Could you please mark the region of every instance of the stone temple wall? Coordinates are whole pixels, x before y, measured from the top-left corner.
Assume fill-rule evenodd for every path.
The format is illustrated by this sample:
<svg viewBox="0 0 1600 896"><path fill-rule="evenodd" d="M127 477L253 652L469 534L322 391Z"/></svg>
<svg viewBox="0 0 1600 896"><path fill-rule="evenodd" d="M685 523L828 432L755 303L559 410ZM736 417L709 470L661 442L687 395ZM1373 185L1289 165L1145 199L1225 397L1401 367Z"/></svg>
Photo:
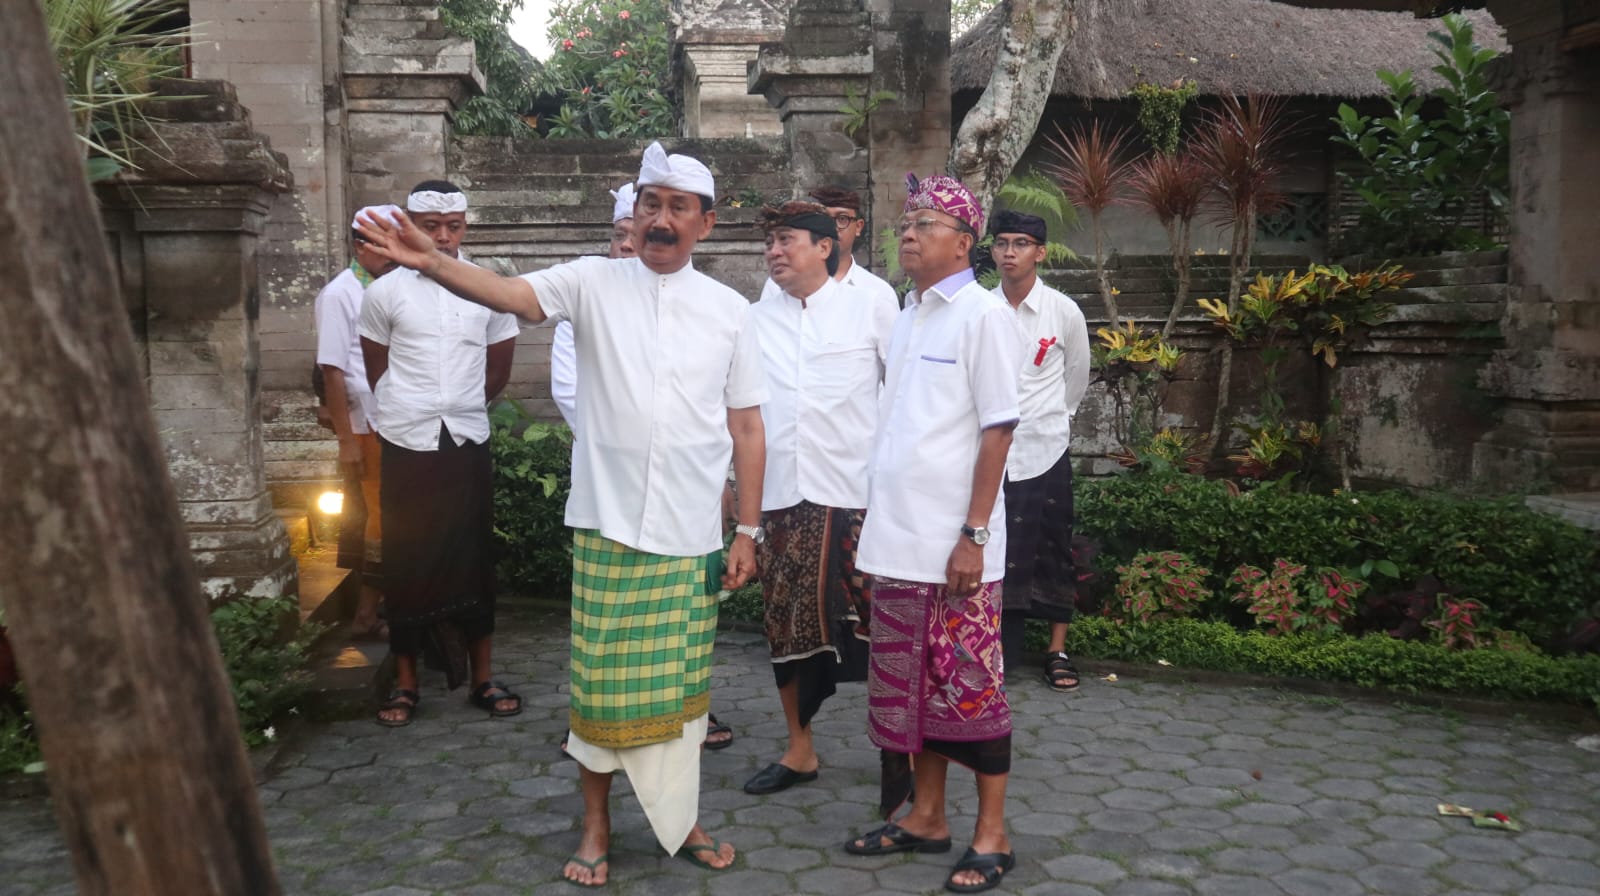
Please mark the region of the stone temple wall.
<svg viewBox="0 0 1600 896"><path fill-rule="evenodd" d="M1504 341L1498 324L1508 299L1506 252L1457 254L1400 262L1416 275L1407 288L1390 294L1396 313L1360 346L1341 354L1335 370L1318 370L1322 362L1303 355L1285 363L1279 375L1288 418L1316 418L1312 397L1323 377L1342 405L1352 481L1422 488L1477 488L1496 492L1495 483L1478 482L1473 462L1474 444L1495 426L1504 405L1480 387L1480 376ZM1193 299L1224 296L1227 288L1227 258L1212 256L1195 259L1190 305L1174 332L1174 342L1187 353L1167 396L1164 424L1190 432L1207 432L1215 407L1221 333L1193 306ZM1114 261L1110 274L1122 319L1158 330L1170 309L1170 273L1166 256L1121 256ZM1111 429L1116 411L1104 385L1092 384L1074 423L1073 450L1082 471L1095 474L1111 473L1120 465L1109 455L1118 448ZM1046 278L1079 302L1092 333L1107 323L1092 271L1057 271ZM1262 374L1261 360L1253 352L1236 353L1230 404L1236 414L1250 414ZM1253 268L1272 273L1307 269L1307 257L1258 255ZM1363 265L1358 258L1347 265L1354 271Z"/></svg>

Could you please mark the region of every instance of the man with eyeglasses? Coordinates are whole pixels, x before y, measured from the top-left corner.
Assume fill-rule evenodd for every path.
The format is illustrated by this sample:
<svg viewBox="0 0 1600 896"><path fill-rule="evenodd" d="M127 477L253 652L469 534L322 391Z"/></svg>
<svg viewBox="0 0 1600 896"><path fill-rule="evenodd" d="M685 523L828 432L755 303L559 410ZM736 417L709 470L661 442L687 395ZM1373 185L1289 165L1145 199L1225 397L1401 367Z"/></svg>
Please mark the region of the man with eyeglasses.
<svg viewBox="0 0 1600 896"><path fill-rule="evenodd" d="M834 220L841 248L838 267L832 278L842 286L868 298L887 305L897 312L900 308L900 298L894 287L862 265L855 263L853 251L866 229L866 219L861 216L861 199L857 192L835 186L824 186L811 190L808 197L825 208L828 215ZM770 278L763 288L761 300L778 295L780 290Z"/></svg>
<svg viewBox="0 0 1600 896"><path fill-rule="evenodd" d="M868 687L870 737L884 751L911 756L916 798L908 814L845 844L850 854L877 855L906 851L944 852L952 848L944 788L951 760L975 771L979 813L971 846L951 871L945 887L958 892L977 892L995 887L1015 863L1003 814L1011 751L1011 717L1004 688L1000 625L1006 518L1001 485L1013 431L1020 417L1017 386L1025 347L1015 316L1000 299L977 284L970 260L985 214L968 187L948 176L935 175L921 181L908 175L908 195L900 225L899 263L916 285L892 332L858 566L874 576Z"/></svg>
<svg viewBox="0 0 1600 896"><path fill-rule="evenodd" d="M820 762L812 735L812 719L839 682L865 680L867 588L855 558L868 492L868 467L876 431L879 388L897 308L862 296L832 278L842 252L835 219L819 204L797 201L762 210L767 266L777 293L765 295L751 310L772 398L761 407L767 449L763 498L765 540L757 548L764 604L764 627L788 733L786 751L743 785L747 794L766 795L817 779Z"/></svg>
<svg viewBox="0 0 1600 896"><path fill-rule="evenodd" d="M1007 210L996 215L989 229L994 238L991 251L1002 281L993 291L1010 305L1025 333L1029 350L1019 380L1020 420L1013 435L1004 490L1008 521L1002 638L1005 654L1014 664L1021 661L1025 621L1030 615L1051 622L1050 640L1045 659L1044 681L1055 691L1070 692L1079 687L1079 674L1065 650L1065 634L1073 612L1077 578L1071 555L1073 513L1070 427L1089 382L1090 352L1086 321L1074 301L1043 282L1036 272L1046 256L1047 227L1042 218Z"/></svg>

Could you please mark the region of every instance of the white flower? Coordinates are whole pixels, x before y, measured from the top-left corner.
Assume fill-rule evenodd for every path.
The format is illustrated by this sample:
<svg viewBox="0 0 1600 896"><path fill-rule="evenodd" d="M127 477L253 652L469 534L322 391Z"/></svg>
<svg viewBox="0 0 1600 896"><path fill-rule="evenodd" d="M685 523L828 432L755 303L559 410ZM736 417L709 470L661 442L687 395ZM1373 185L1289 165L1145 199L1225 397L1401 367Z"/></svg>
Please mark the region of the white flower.
<svg viewBox="0 0 1600 896"><path fill-rule="evenodd" d="M1358 499L1354 498L1350 498L1350 502L1354 505L1359 503Z"/></svg>
<svg viewBox="0 0 1600 896"><path fill-rule="evenodd" d="M274 726L268 726L262 732L266 740L271 741L275 739L276 734Z"/></svg>

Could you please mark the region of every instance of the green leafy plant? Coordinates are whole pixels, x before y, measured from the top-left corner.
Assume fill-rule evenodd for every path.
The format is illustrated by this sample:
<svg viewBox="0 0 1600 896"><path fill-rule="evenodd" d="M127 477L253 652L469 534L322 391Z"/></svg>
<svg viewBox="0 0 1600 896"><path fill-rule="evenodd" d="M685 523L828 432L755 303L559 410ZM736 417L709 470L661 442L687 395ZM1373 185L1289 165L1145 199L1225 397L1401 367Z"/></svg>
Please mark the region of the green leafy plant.
<svg viewBox="0 0 1600 896"><path fill-rule="evenodd" d="M1077 211L1072 202L1055 182L1031 167L1025 172L1014 174L1002 184L997 197L1002 207L1020 212L1037 215L1045 221L1047 233L1045 266L1059 265L1077 259L1077 255L1064 243L1065 235L1079 226Z"/></svg>
<svg viewBox="0 0 1600 896"><path fill-rule="evenodd" d="M170 17L185 10L188 5L174 0L45 0L43 6L48 37L58 64L88 177L92 182L108 179L125 169L136 168L129 151L133 147L162 156L166 147L143 144L138 135L149 132L143 106L156 94L151 84L159 79L181 76L183 69L182 53L189 39L187 26L169 26Z"/></svg>
<svg viewBox="0 0 1600 896"><path fill-rule="evenodd" d="M1181 136L1183 111L1198 94L1198 84L1192 79L1180 79L1171 86L1164 87L1146 82L1137 83L1131 92L1138 105L1137 119L1146 137L1159 154L1170 155L1177 153Z"/></svg>
<svg viewBox="0 0 1600 896"><path fill-rule="evenodd" d="M565 426L536 422L521 404L509 399L498 402L492 410L490 447L494 462L495 535L497 543L497 577L502 586L521 593L565 596L570 590L571 560L571 535L564 523L564 510L570 486L571 433Z"/></svg>
<svg viewBox="0 0 1600 896"><path fill-rule="evenodd" d="M1214 324L1226 332L1233 344L1259 350L1264 368L1259 390L1260 412L1255 420L1234 421L1248 439L1244 452L1229 458L1247 465L1240 473L1257 479L1305 469L1327 435L1337 435L1340 426L1333 410L1333 390L1324 371L1337 365L1339 353L1365 338L1371 329L1392 317L1395 307L1381 295L1401 288L1414 277L1396 264L1353 274L1340 266L1313 265L1303 276L1293 271L1279 277L1260 273L1232 306L1215 299L1200 299L1197 303ZM1321 422L1285 420L1285 402L1279 387L1281 368L1291 348L1297 344L1325 363L1316 372L1315 397ZM1334 438L1335 462L1345 479L1343 449Z"/></svg>
<svg viewBox="0 0 1600 896"><path fill-rule="evenodd" d="M1146 623L1123 623L1103 617L1081 617L1067 630L1066 651L1077 658L1151 662L1162 659L1177 667L1337 682L1404 693L1448 693L1514 701L1546 701L1588 706L1600 689L1600 653L1574 657L1554 657L1535 652L1493 649L1452 650L1424 641L1402 641L1382 635L1354 636L1307 632L1273 635L1257 630L1243 632L1224 622L1183 619Z"/></svg>
<svg viewBox="0 0 1600 896"><path fill-rule="evenodd" d="M454 33L474 41L475 62L485 77L485 92L469 99L456 113L454 125L458 134L534 138L538 134L525 116L533 105L540 66L510 36L508 26L514 14L523 4L523 0L440 0L439 10L442 23Z"/></svg>
<svg viewBox="0 0 1600 896"><path fill-rule="evenodd" d="M565 29L550 60L544 64L534 88L537 93L562 96L562 107L550 125L549 136L644 139L674 134L678 115L670 97L670 49L667 0L554 0L551 6L551 23Z"/></svg>
<svg viewBox="0 0 1600 896"><path fill-rule="evenodd" d="M1393 567L1394 579L1410 582L1430 576L1438 580L1421 592L1426 601L1419 618L1431 615L1436 593L1468 595L1484 604L1482 626L1515 630L1546 649L1565 644L1571 625L1590 616L1595 593L1600 593L1600 545L1591 532L1530 510L1514 499L1481 499L1396 491L1328 494L1265 488L1242 491L1233 483L1179 475L1140 475L1079 482L1075 489L1076 530L1101 543L1098 568L1106 572L1153 547L1182 552L1210 570L1232 570L1245 564L1266 568L1277 558L1293 558L1311 568L1327 567L1358 572L1365 560L1378 557ZM1212 581L1209 586L1222 591L1226 582Z"/></svg>
<svg viewBox="0 0 1600 896"><path fill-rule="evenodd" d="M305 667L311 646L324 627L298 621L298 603L290 597L234 600L216 607L211 615L246 743L255 747L270 739L264 732L280 714L292 708L311 684L311 676Z"/></svg>
<svg viewBox="0 0 1600 896"><path fill-rule="evenodd" d="M1141 622L1189 616L1212 597L1212 590L1203 583L1211 573L1180 552L1141 552L1128 564L1115 567L1119 577L1115 593L1120 600L1123 617Z"/></svg>
<svg viewBox="0 0 1600 896"><path fill-rule="evenodd" d="M1161 410L1168 387L1176 377L1183 354L1175 345L1163 339L1158 332L1139 328L1135 321L1127 320L1122 327L1097 329L1095 341L1091 343L1091 369L1097 373L1094 382L1105 384L1114 402L1113 433L1130 457L1135 451L1135 447L1150 443L1159 429Z"/></svg>
<svg viewBox="0 0 1600 896"><path fill-rule="evenodd" d="M42 759L37 732L31 711L19 702L14 708L0 704L0 776L38 770L42 770Z"/></svg>
<svg viewBox="0 0 1600 896"><path fill-rule="evenodd" d="M1498 54L1475 43L1472 22L1459 14L1442 17L1445 32L1431 33L1439 63L1431 69L1447 82L1430 96L1420 95L1410 72L1381 70L1376 74L1388 89L1389 114L1377 117L1359 115L1351 106L1342 103L1334 120L1340 131L1333 139L1353 151L1360 160L1354 170L1339 170L1338 176L1361 200L1357 224L1342 235L1340 250L1391 257L1491 247L1494 233L1503 222L1509 194L1509 116L1489 85L1489 66ZM1468 216L1487 211L1487 228L1473 226ZM1443 107L1437 115L1424 117L1430 97Z"/></svg>
<svg viewBox="0 0 1600 896"><path fill-rule="evenodd" d="M1284 145L1291 129L1282 98L1252 95L1241 101L1229 94L1214 108L1209 110L1191 145L1198 165L1204 170L1212 188L1210 199L1216 207L1216 220L1230 229L1228 311L1234 312L1245 272L1249 269L1259 215L1276 207L1283 199L1276 185L1283 166ZM1214 414L1210 434L1213 453L1220 456L1225 449L1224 428L1228 419L1234 347L1224 344Z"/></svg>
<svg viewBox="0 0 1600 896"><path fill-rule="evenodd" d="M860 130L867 125L873 112L884 103L894 101L899 97L895 92L886 90L873 91L870 95L863 96L852 87L846 87L845 102L840 111L844 114L846 119L843 128L848 136L855 137Z"/></svg>

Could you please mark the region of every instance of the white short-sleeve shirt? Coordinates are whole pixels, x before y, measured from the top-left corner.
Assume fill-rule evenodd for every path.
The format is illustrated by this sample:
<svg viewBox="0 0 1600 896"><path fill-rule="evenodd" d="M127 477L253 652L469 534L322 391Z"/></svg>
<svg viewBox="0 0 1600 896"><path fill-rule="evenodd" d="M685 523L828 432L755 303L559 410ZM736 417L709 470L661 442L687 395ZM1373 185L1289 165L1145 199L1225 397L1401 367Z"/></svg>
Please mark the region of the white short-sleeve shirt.
<svg viewBox="0 0 1600 896"><path fill-rule="evenodd" d="M1069 449L1072 422L1088 386L1090 375L1090 348L1084 315L1074 301L1036 277L1034 286L1020 304L1013 309L1024 332L1028 350L1019 379L1019 402L1021 413L1008 456L1007 475L1013 482L1043 476ZM1000 285L993 292L1009 305Z"/></svg>
<svg viewBox="0 0 1600 896"><path fill-rule="evenodd" d="M461 299L419 272L401 268L376 280L365 291L359 328L360 336L389 347L388 367L376 387L378 433L387 441L413 451L437 451L442 425L448 428L456 444L487 442L490 432L485 393L488 346L516 337L519 327L514 315L493 312L483 306Z"/></svg>
<svg viewBox="0 0 1600 896"><path fill-rule="evenodd" d="M897 314L896 308L830 278L803 302L770 282L751 312L760 344L771 399L761 406L767 445L762 510L786 509L803 501L830 507L865 508L868 495L868 468L877 425L877 405L890 336Z"/></svg>
<svg viewBox="0 0 1600 896"><path fill-rule="evenodd" d="M317 336L316 364L336 368L344 373L351 431L360 434L370 433L376 413L376 403L366 377L364 358L357 328L362 307L364 288L353 271L347 267L324 287L315 299L314 314Z"/></svg>
<svg viewBox="0 0 1600 896"><path fill-rule="evenodd" d="M565 520L570 527L598 529L605 537L643 551L676 557L709 553L722 547L721 494L733 452L727 410L759 406L769 398L747 299L689 266L666 276L651 271L638 259L583 258L524 276L534 289L541 307L552 320L572 322L582 397L575 406L579 439L574 442L572 484Z"/></svg>
<svg viewBox="0 0 1600 896"><path fill-rule="evenodd" d="M982 430L1019 419L1017 385L1024 338L1008 305L971 280L948 296L937 287L911 294L894 327L880 406L880 425L872 462L869 502L858 553L858 568L873 574L918 582L945 583L947 562L966 521ZM1003 494L998 494L988 522L991 537L984 549L983 581L1001 580L1005 570L1005 513Z"/></svg>

